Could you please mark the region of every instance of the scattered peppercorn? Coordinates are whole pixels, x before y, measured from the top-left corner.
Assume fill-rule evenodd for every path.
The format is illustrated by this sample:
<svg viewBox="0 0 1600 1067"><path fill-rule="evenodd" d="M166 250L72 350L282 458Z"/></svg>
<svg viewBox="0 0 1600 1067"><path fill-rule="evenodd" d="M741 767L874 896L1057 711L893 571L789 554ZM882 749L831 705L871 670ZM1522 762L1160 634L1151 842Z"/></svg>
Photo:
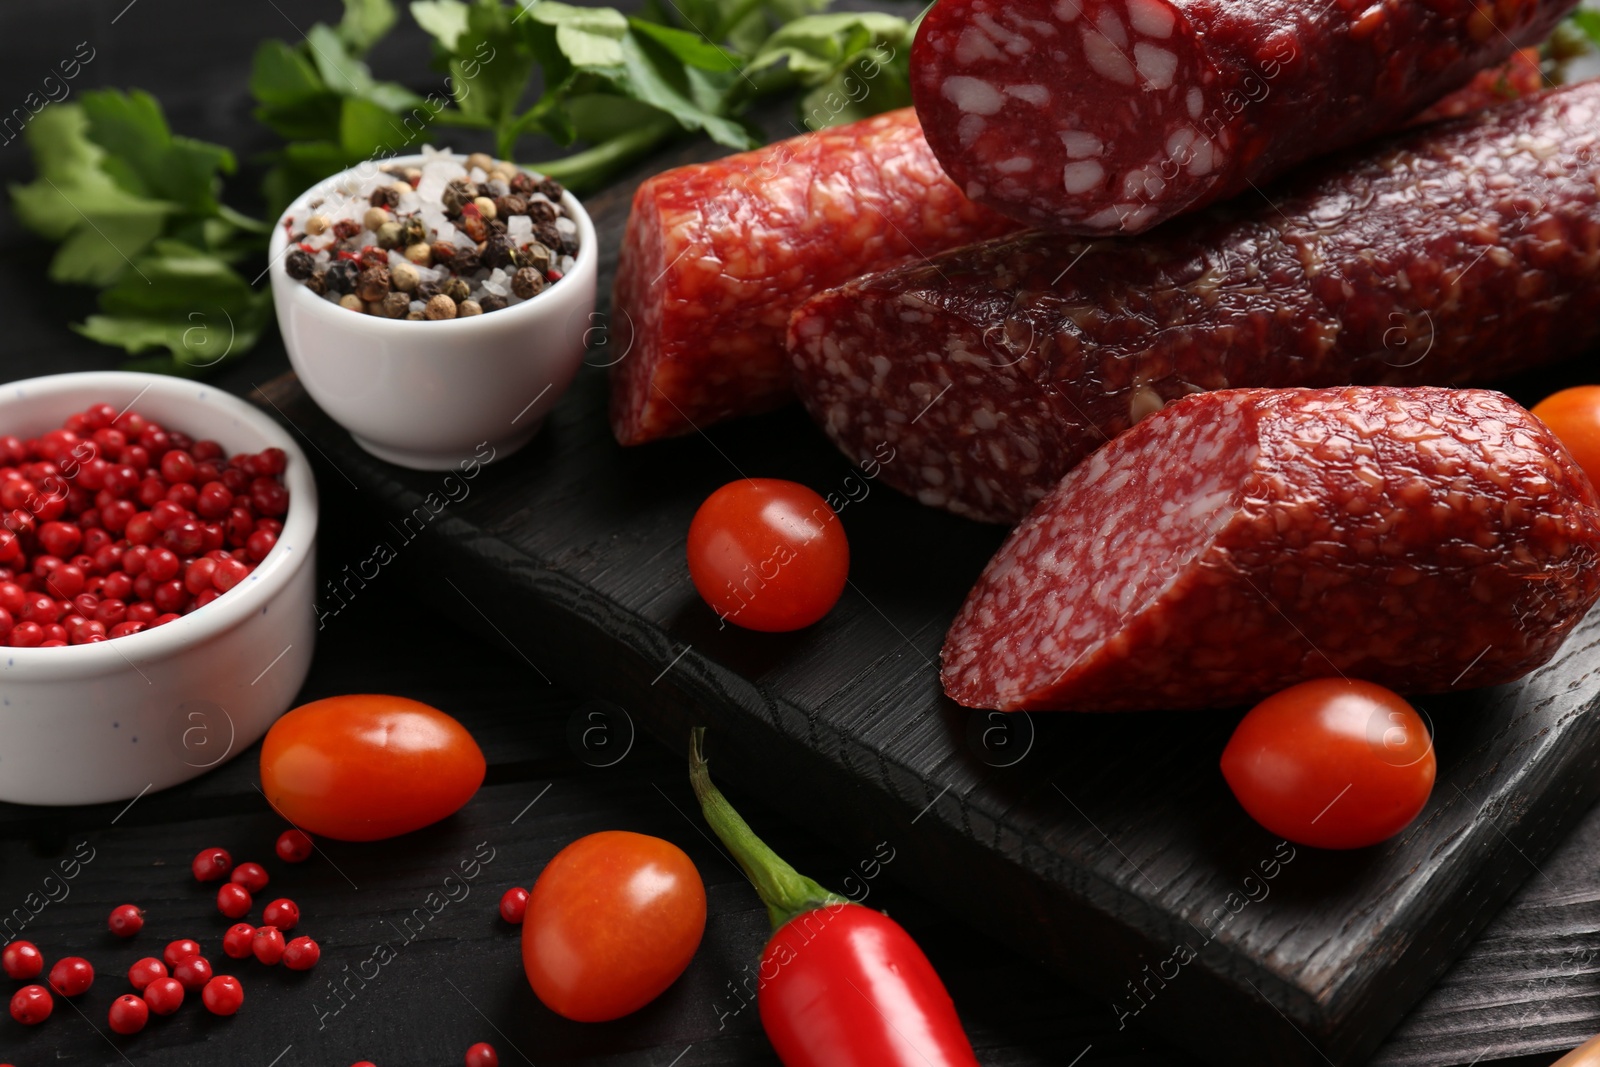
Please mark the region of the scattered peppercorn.
<svg viewBox="0 0 1600 1067"><path fill-rule="evenodd" d="M536 222L533 224L532 231L533 235L540 243L552 248L558 248L561 243L561 234L559 229L554 225L553 221Z"/></svg>
<svg viewBox="0 0 1600 1067"><path fill-rule="evenodd" d="M290 277L296 280L304 280L310 277L315 272L316 262L311 254L301 249L294 249L285 258L285 264L286 270Z"/></svg>
<svg viewBox="0 0 1600 1067"><path fill-rule="evenodd" d="M337 260L329 265L325 273L326 286L328 291L339 294L344 294L353 291L357 283L360 273L353 263L347 260Z"/></svg>
<svg viewBox="0 0 1600 1067"><path fill-rule="evenodd" d="M448 215L459 214L464 205L473 201L478 194L477 186L467 179L459 178L448 182L441 195L441 203Z"/></svg>
<svg viewBox="0 0 1600 1067"><path fill-rule="evenodd" d="M524 267L517 270L512 279L512 289L515 294L523 299L529 299L538 294L545 286L545 278L540 272L530 267Z"/></svg>
<svg viewBox="0 0 1600 1067"><path fill-rule="evenodd" d="M488 235L488 225L481 214L477 213L473 204L474 211L469 212L464 209L458 223L459 228L474 242L482 242Z"/></svg>
<svg viewBox="0 0 1600 1067"><path fill-rule="evenodd" d="M386 250L401 247L404 240L404 229L401 223L391 220L381 224L375 231L379 247Z"/></svg>
<svg viewBox="0 0 1600 1067"><path fill-rule="evenodd" d="M526 267L530 267L542 273L548 272L552 263L552 253L550 249L537 242L532 242L522 248L517 261Z"/></svg>
<svg viewBox="0 0 1600 1067"><path fill-rule="evenodd" d="M441 293L429 300L425 309L425 316L430 320L443 320L456 318L458 309L456 303L450 296Z"/></svg>
<svg viewBox="0 0 1600 1067"><path fill-rule="evenodd" d="M409 261L395 263L390 269L390 278L392 287L397 291L408 293L414 291L420 281L420 275L416 267Z"/></svg>
<svg viewBox="0 0 1600 1067"><path fill-rule="evenodd" d="M493 269L517 265L518 259L515 247L510 238L502 233L489 236L481 256L482 265Z"/></svg>
<svg viewBox="0 0 1600 1067"><path fill-rule="evenodd" d="M380 302L390 291L390 277L388 268L384 266L371 266L361 272L356 292L365 302Z"/></svg>

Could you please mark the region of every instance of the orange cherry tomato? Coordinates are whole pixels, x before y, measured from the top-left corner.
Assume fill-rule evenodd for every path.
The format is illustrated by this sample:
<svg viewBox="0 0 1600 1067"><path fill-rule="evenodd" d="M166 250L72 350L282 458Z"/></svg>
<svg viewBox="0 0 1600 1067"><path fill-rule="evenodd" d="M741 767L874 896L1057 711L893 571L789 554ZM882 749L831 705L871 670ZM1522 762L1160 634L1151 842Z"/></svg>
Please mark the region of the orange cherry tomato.
<svg viewBox="0 0 1600 1067"><path fill-rule="evenodd" d="M273 725L263 743L260 765L263 792L273 807L300 830L342 841L372 841L407 833L439 821L462 807L477 791L485 777L486 761L475 740L458 721L428 705L402 697L381 695L349 695L321 699L291 710Z"/></svg>
<svg viewBox="0 0 1600 1067"><path fill-rule="evenodd" d="M1564 444L1574 459L1596 485L1600 487L1600 386L1581 386L1560 391L1542 401L1532 409L1532 413L1547 425Z"/></svg>
<svg viewBox="0 0 1600 1067"><path fill-rule="evenodd" d="M1332 678L1301 683L1262 701L1242 719L1220 759L1223 775L1248 814L1270 832L1299 844L1330 849L1359 848L1385 840L1403 830L1423 810L1435 782L1436 760L1428 730L1418 713L1400 696L1376 684Z"/></svg>
<svg viewBox="0 0 1600 1067"><path fill-rule="evenodd" d="M662 839L625 831L606 831L580 838L560 851L541 873L528 900L523 924L522 949L526 974L536 995L551 1011L578 1022L599 1022L618 1018L642 1008L668 988L688 966L701 940L707 916L704 885L693 862L680 848Z"/></svg>
<svg viewBox="0 0 1600 1067"><path fill-rule="evenodd" d="M698 509L688 533L688 562L692 580L699 594L723 619L749 629L768 632L786 632L809 626L827 614L843 591L849 572L849 546L838 516L820 495L802 484L776 479L742 479L719 488Z"/></svg>

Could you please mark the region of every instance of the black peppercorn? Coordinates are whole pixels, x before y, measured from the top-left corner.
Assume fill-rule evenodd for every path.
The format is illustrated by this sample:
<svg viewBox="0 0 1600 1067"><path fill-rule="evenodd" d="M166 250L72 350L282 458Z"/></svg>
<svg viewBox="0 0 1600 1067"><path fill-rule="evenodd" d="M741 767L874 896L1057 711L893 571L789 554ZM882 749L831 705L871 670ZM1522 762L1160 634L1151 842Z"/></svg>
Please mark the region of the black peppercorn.
<svg viewBox="0 0 1600 1067"><path fill-rule="evenodd" d="M513 216L526 214L528 209L528 202L524 197L513 194L499 198L496 202L497 217L506 218Z"/></svg>
<svg viewBox="0 0 1600 1067"><path fill-rule="evenodd" d="M399 192L391 185L383 185L374 189L369 198L369 202L372 206L390 209L397 207L400 201Z"/></svg>
<svg viewBox="0 0 1600 1067"><path fill-rule="evenodd" d="M536 240L547 247L554 248L559 247L561 240L560 230L551 222L545 222L535 222L531 232Z"/></svg>
<svg viewBox="0 0 1600 1067"><path fill-rule="evenodd" d="M560 213L550 202L539 200L527 202L525 212L535 224L553 221Z"/></svg>
<svg viewBox="0 0 1600 1067"><path fill-rule="evenodd" d="M481 257L482 265L491 269L515 266L518 261L515 246L509 237L502 233L497 233L489 236Z"/></svg>
<svg viewBox="0 0 1600 1067"><path fill-rule="evenodd" d="M325 269L318 269L303 282L310 291L320 296L327 292L327 273Z"/></svg>
<svg viewBox="0 0 1600 1067"><path fill-rule="evenodd" d="M304 250L296 248L285 257L285 265L288 275L295 280L305 280L313 274L316 268L316 262L313 256Z"/></svg>
<svg viewBox="0 0 1600 1067"><path fill-rule="evenodd" d="M413 299L426 303L441 292L440 284L436 281L420 281L413 292Z"/></svg>
<svg viewBox="0 0 1600 1067"><path fill-rule="evenodd" d="M485 313L505 309L510 302L504 297L496 294L488 293L477 302Z"/></svg>
<svg viewBox="0 0 1600 1067"><path fill-rule="evenodd" d="M457 274L463 276L469 276L477 272L482 265L480 254L476 248L470 247L459 251L448 267Z"/></svg>
<svg viewBox="0 0 1600 1067"><path fill-rule="evenodd" d="M518 170L513 175L509 183L509 187L512 193L525 198L534 191L536 183L532 176L524 171Z"/></svg>
<svg viewBox="0 0 1600 1067"><path fill-rule="evenodd" d="M545 287L546 279L539 272L530 267L525 267L516 271L512 280L512 290L519 298L528 299L540 292Z"/></svg>
<svg viewBox="0 0 1600 1067"><path fill-rule="evenodd" d="M560 201L565 191L562 185L552 179L546 178L536 183L535 189L554 201Z"/></svg>
<svg viewBox="0 0 1600 1067"><path fill-rule="evenodd" d="M345 260L337 260L328 267L325 273L326 289L337 294L343 294L353 292L359 277L359 271L351 261Z"/></svg>

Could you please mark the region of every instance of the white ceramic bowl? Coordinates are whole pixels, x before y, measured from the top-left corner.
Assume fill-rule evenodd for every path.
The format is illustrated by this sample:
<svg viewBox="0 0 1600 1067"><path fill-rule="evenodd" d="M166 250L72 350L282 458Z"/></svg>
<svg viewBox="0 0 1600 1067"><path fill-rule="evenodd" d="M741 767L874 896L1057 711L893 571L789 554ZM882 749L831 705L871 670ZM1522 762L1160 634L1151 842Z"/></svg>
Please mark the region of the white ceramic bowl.
<svg viewBox="0 0 1600 1067"><path fill-rule="evenodd" d="M267 415L216 388L170 376L91 371L0 384L0 433L28 437L58 427L66 416L99 401L134 410L169 428L220 442L230 455L277 446L288 454L285 480L291 502L277 546L243 583L206 606L161 627L104 642L57 648L0 648L0 800L34 804L79 804L124 800L195 777L249 747L290 707L310 667L314 645L315 547L318 507L315 484L306 458L289 434Z"/></svg>
<svg viewBox="0 0 1600 1067"><path fill-rule="evenodd" d="M528 301L478 316L438 321L393 320L349 311L319 296L288 276L283 260L290 236L285 221L304 222L310 200L337 198L340 183L350 177L367 177L378 163L368 162L327 179L301 195L278 221L271 246L271 281L279 326L292 364L309 395L367 451L399 466L428 470L449 469L470 458L485 460L479 446L486 443L499 460L529 442L581 366L595 306L599 250L592 221L577 199L567 192L562 202L577 223L580 246L572 271ZM421 155L385 161L402 165L421 164Z"/></svg>

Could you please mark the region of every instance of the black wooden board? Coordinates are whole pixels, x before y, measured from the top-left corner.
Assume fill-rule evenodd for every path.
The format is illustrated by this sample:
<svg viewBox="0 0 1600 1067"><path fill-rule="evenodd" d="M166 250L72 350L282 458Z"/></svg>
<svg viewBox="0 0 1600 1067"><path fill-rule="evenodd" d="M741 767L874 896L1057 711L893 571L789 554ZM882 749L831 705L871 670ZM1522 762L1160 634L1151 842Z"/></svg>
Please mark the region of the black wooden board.
<svg viewBox="0 0 1600 1067"><path fill-rule="evenodd" d="M1007 941L1049 961L1092 997L1118 1027L1148 1028L1214 1062L1361 1063L1600 793L1600 719L1588 714L1600 696L1600 615L1590 618L1551 665L1518 685L1421 703L1438 726L1439 783L1425 814L1394 843L1352 854L1322 854L1281 845L1252 824L1233 802L1214 765L1238 713L993 717L958 709L939 692L935 660L944 629L1002 532L921 508L849 467L795 409L631 451L614 445L604 420L604 374L587 369L532 446L481 474L466 497L435 516L424 500L453 491L442 475L401 470L364 454L286 378L260 394L316 448L323 494L391 520L377 536L441 574L429 593L463 620L505 639L545 675L610 697L659 738L681 748L691 725L710 725L716 770L866 857L885 840L902 856L893 873ZM839 497L853 555L852 582L836 611L814 629L781 637L721 628L691 589L684 560L684 534L695 507L713 488L742 475L792 478ZM626 183L590 201L611 267L630 188ZM596 331L595 364L618 358L628 344L626 324ZM359 596L361 556L327 578ZM322 608L339 610L331 589Z"/></svg>

